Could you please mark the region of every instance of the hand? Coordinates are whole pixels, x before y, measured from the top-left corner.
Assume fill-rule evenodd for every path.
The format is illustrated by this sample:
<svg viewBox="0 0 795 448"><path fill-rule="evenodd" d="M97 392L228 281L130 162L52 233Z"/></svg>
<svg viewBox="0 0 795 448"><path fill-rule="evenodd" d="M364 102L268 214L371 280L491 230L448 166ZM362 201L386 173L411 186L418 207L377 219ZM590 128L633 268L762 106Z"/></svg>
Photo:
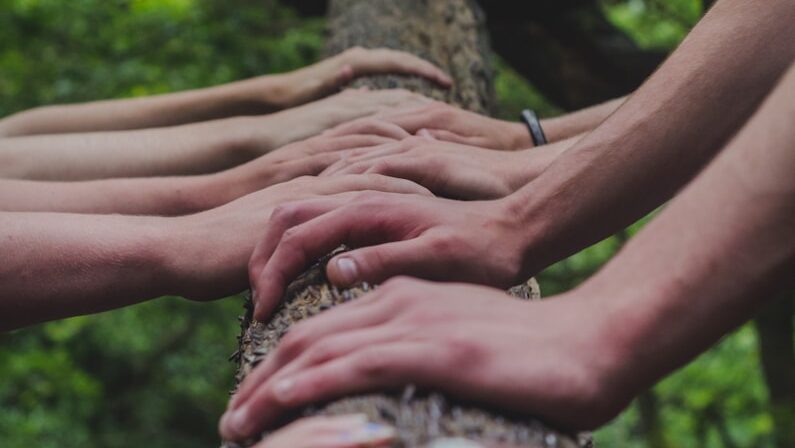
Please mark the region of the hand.
<svg viewBox="0 0 795 448"><path fill-rule="evenodd" d="M512 193L529 182L542 172L554 158L540 148L512 152L498 151L419 137L411 137L398 142L390 142L375 148L370 147L349 151L322 172L322 176L345 174L375 173L408 179L425 186L437 195L464 200L500 198Z"/></svg>
<svg viewBox="0 0 795 448"><path fill-rule="evenodd" d="M248 195L220 207L197 214L176 218L168 218L172 242L166 256L166 280L158 283L164 283L167 295L177 295L195 300L209 300L240 292L248 286L246 268L252 252L271 213L278 205L286 202L332 195L341 200L348 199L358 196L356 192L373 190L406 194L407 198L414 194L431 195L426 189L409 181L377 175L363 175L328 178L302 177Z"/></svg>
<svg viewBox="0 0 795 448"><path fill-rule="evenodd" d="M285 107L292 107L328 95L357 77L382 74L398 74L419 76L430 80L445 88L452 86L452 79L440 69L431 63L418 57L406 52L382 48L376 49L368 49L360 47L354 47L334 56L307 67L297 70L286 75L287 80L286 84L291 93L286 102Z"/></svg>
<svg viewBox="0 0 795 448"><path fill-rule="evenodd" d="M253 130L254 139L259 142L255 147L259 155L281 146L319 134L345 122L395 108L414 108L430 103L431 100L421 95L401 89L374 90L360 89L350 89L318 101L274 114L257 117L243 117L245 129ZM400 131L400 135L406 136L408 133L393 125L393 131ZM345 135L357 134L348 131ZM341 136L341 133L330 136ZM376 131L358 134L368 134Z"/></svg>
<svg viewBox="0 0 795 448"><path fill-rule="evenodd" d="M302 176L315 176L330 165L344 157L354 149L372 147L397 140L371 133L370 135L351 135L335 137L324 135L320 135L304 140L292 143L245 164L208 176L203 188L196 189L194 203L200 204L197 209L202 210L222 205L247 194Z"/></svg>
<svg viewBox="0 0 795 448"><path fill-rule="evenodd" d="M495 119L460 109L442 102L435 101L417 108L401 108L380 113L373 119L399 126L411 134L415 134L422 130L428 135L436 139L449 142L494 149L507 150L515 150L534 147L528 132L524 124ZM335 135L344 135L348 133L364 134L372 127L374 120L363 119L335 129Z"/></svg>
<svg viewBox="0 0 795 448"><path fill-rule="evenodd" d="M517 222L508 200L463 202L431 197L373 192L359 194L337 195L310 200L284 204L275 210L251 259L249 270L250 282L254 289L255 319L264 320L279 301L287 285L310 264L342 244L358 249L334 257L327 266L328 280L337 285L346 286L361 282L378 283L396 275L408 275L437 280L458 280L508 288L526 279L525 248L529 239L535 232L529 224Z"/></svg>
<svg viewBox="0 0 795 448"><path fill-rule="evenodd" d="M459 284L437 284L406 278L392 279L361 299L337 307L293 327L270 356L245 379L221 421L221 433L227 438L242 439L272 424L283 412L342 396L415 384L421 387L440 390L460 398L488 404L529 416L539 417L568 429L590 429L609 421L628 403L629 397L614 372L622 364L614 355L606 335L611 326L598 302L579 297L562 297L531 303L511 299L502 292L488 288Z"/></svg>
<svg viewBox="0 0 795 448"><path fill-rule="evenodd" d="M343 415L345 416L321 417L309 417L298 420L275 432L254 446L254 448L358 448L369 447L373 448L390 446L390 442L395 438L395 429L378 424L367 422L367 415Z"/></svg>

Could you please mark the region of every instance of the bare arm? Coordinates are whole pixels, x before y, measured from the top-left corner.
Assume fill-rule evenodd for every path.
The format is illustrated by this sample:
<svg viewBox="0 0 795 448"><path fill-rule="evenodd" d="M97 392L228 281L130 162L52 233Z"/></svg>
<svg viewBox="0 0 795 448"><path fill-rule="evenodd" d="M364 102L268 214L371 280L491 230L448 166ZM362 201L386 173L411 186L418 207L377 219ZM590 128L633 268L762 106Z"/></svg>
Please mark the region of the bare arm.
<svg viewBox="0 0 795 448"><path fill-rule="evenodd" d="M421 133L441 141L485 148L511 151L532 148L534 144L525 123L496 119L458 108L442 102L434 102L419 108L411 108L386 111L375 116L360 119L339 127L334 132L339 135L347 133L364 133L385 123L399 126L411 134ZM557 143L574 138L595 128L619 107L627 98L619 98L579 111L557 117L541 120L541 124L549 143Z"/></svg>
<svg viewBox="0 0 795 448"><path fill-rule="evenodd" d="M376 73L399 73L426 77L445 86L450 85L450 79L440 70L431 64L410 54L391 50L354 48L313 65L289 73L264 76L208 88L141 98L100 101L83 104L48 106L26 111L0 120L0 137L135 129L170 126L242 115L254 115L272 112L306 103L327 95L357 76Z"/></svg>
<svg viewBox="0 0 795 448"><path fill-rule="evenodd" d="M373 175L332 178L299 178L245 196L223 206L197 214L180 217L146 217L58 213L0 212L0 332L48 320L112 309L165 295L176 295L201 300L216 299L241 291L247 286L247 264L262 227L275 207L285 201L307 199L320 195L369 190L427 194L426 190L409 181Z"/></svg>
<svg viewBox="0 0 795 448"><path fill-rule="evenodd" d="M540 176L512 197L516 213L529 225L525 272L534 272L607 236L636 220L668 199L703 167L752 113L795 57L795 29L790 25L795 13L795 4L785 0L770 1L762 8L742 0L722 0L716 4L660 69L607 120L561 156Z"/></svg>
<svg viewBox="0 0 795 448"><path fill-rule="evenodd" d="M378 282L400 273L441 280L463 280L497 286L510 286L551 264L615 232L662 204L704 167L752 113L795 57L795 29L791 25L795 4L787 0L771 0L762 8L741 0L719 0L665 64L604 123L565 152L532 182L504 199L477 203L376 194L355 203L329 200L326 204L284 206L284 213L275 214L252 261L251 278L256 285L261 319L282 294L285 280L293 278L304 267L302 261L321 256L343 242L360 248L333 257L327 266L328 278L338 286L362 281Z"/></svg>
<svg viewBox="0 0 795 448"><path fill-rule="evenodd" d="M583 133L591 131L597 127L623 104L624 104L628 97L624 97L618 98L577 111L555 117L548 118L540 120L542 127L549 142L556 142L574 137ZM524 147L529 147L533 144L529 139L529 134L526 128L524 130L528 136Z"/></svg>
<svg viewBox="0 0 795 448"><path fill-rule="evenodd" d="M754 118L715 161L603 269L582 286L559 297L532 304L508 299L503 292L481 287L400 279L391 280L369 295L312 318L291 329L273 353L245 378L219 425L222 434L229 439L244 439L275 423L282 414L308 404L327 401L338 396L415 384L550 421L569 429L597 428L618 414L633 397L704 350L741 323L749 320L776 288L791 280L795 259L795 132L791 125L795 116L795 66Z"/></svg>
<svg viewBox="0 0 795 448"><path fill-rule="evenodd" d="M305 139L345 121L377 112L387 107L422 104L429 101L420 96L403 90L362 91L349 90L325 99L270 115L255 117L237 117L171 127L139 130L33 136L0 139L0 177L35 180L86 180L116 177L135 177L201 174L219 171L253 159L291 142Z"/></svg>
<svg viewBox="0 0 795 448"><path fill-rule="evenodd" d="M795 68L794 64L783 80L750 122L704 172L693 182L611 262L572 294L591 300L604 311L606 322L624 322L621 331L609 330L609 345L626 366L622 371L624 384L633 393L638 393L663 376L693 358L735 327L748 320L787 282L792 282L792 270L795 265L795 167L795 130L791 125L795 119Z"/></svg>
<svg viewBox="0 0 795 448"><path fill-rule="evenodd" d="M203 175L135 178L118 178L71 182L0 179L0 211L25 212L48 212L175 216L194 213L220 206L240 197L278 183L284 182L300 176L315 175L354 149L381 144L391 139L375 135L329 137L321 135L286 146L252 161L221 172Z"/></svg>

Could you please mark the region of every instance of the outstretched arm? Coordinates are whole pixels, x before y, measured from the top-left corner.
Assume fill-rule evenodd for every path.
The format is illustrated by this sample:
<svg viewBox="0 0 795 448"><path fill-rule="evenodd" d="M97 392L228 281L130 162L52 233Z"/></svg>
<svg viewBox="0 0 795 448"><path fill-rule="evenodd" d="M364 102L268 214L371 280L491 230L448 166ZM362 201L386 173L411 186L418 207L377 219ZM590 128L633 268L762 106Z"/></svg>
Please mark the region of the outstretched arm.
<svg viewBox="0 0 795 448"><path fill-rule="evenodd" d="M382 90L376 91L348 90L328 98L277 113L258 117L238 117L164 128L79 134L58 134L0 139L0 177L33 180L87 180L117 177L138 177L201 174L219 171L253 159L289 143L310 137L347 120L375 113L389 107L424 104L430 100L404 90Z"/></svg>
<svg viewBox="0 0 795 448"><path fill-rule="evenodd" d="M335 202L285 205L272 219L252 262L251 273L261 307L257 317L263 318L283 292L286 282L298 275L307 263L344 243L357 249L334 257L327 266L327 274L333 283L345 285L361 281L378 282L400 273L441 280L462 280L496 286L509 286L624 227L667 200L709 162L742 123L747 120L795 57L795 27L790 26L795 6L790 0L772 0L762 8L741 0L719 0L665 64L604 123L565 152L534 181L501 201L465 202L375 194L356 203Z"/></svg>
<svg viewBox="0 0 795 448"><path fill-rule="evenodd" d="M121 178L68 182L0 179L0 211L25 212L43 212L176 216L195 213L222 205L242 196L297 177L317 174L329 165L339 160L355 148L362 148L389 142L389 138L370 134L362 136L327 137L322 135L288 145L252 161L217 173L189 176Z"/></svg>
<svg viewBox="0 0 795 448"><path fill-rule="evenodd" d="M277 205L287 201L315 198L319 195L372 190L406 193L427 194L426 190L406 180L370 175L333 178L300 178L250 194L218 208L183 217L145 217L55 213L0 212L0 332L47 320L107 310L165 295L174 295L203 300L219 298L241 291L246 287L246 266L263 224Z"/></svg>
<svg viewBox="0 0 795 448"><path fill-rule="evenodd" d="M339 135L349 133L365 133L371 128L379 124L387 123L399 126L411 134L421 133L442 141L486 148L511 151L532 148L534 144L525 123L495 119L439 102L435 102L420 108L386 111L375 116L354 121L334 131ZM550 144L558 143L577 136L594 129L627 100L623 97L578 111L556 117L541 120L541 125Z"/></svg>
<svg viewBox="0 0 795 448"><path fill-rule="evenodd" d="M511 199L515 212L529 227L524 272L537 272L544 267L608 236L638 219L669 199L715 156L738 129L747 121L795 58L795 29L790 24L795 14L795 4L785 0L777 0L767 3L765 8L740 0L720 0L705 16L673 54L651 78L600 126L567 151L536 179Z"/></svg>
<svg viewBox="0 0 795 448"><path fill-rule="evenodd" d="M170 126L235 116L263 114L301 105L331 93L355 77L378 73L396 73L421 76L445 86L451 85L449 77L430 63L410 54L393 50L354 48L313 65L292 72L276 75L269 75L208 88L163 95L130 99L101 101L83 104L47 106L20 113L0 120L0 137L46 134L123 130Z"/></svg>
<svg viewBox="0 0 795 448"><path fill-rule="evenodd" d="M499 291L473 286L436 284L404 279L390 281L366 297L333 309L294 327L274 352L245 379L219 426L224 437L241 440L274 423L282 413L344 394L353 394L411 383L546 419L570 429L593 428L610 421L636 395L710 346L722 336L749 319L785 281L791 282L795 258L795 129L795 65L784 81L728 148L602 270L578 288L559 297L532 304L508 299Z"/></svg>

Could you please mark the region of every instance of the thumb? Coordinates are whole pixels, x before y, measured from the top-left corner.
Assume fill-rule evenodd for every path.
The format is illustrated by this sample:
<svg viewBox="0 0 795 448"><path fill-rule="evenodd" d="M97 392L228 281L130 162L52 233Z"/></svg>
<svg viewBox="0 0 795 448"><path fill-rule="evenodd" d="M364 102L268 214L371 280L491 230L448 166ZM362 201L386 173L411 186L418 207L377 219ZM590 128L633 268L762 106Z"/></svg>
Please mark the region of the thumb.
<svg viewBox="0 0 795 448"><path fill-rule="evenodd" d="M395 242L357 249L343 253L332 258L328 263L326 269L327 276L331 283L340 287L346 287L363 282L374 283L380 283L394 276L407 275L420 277L429 272L435 261L427 256L427 247L425 247L421 238Z"/></svg>

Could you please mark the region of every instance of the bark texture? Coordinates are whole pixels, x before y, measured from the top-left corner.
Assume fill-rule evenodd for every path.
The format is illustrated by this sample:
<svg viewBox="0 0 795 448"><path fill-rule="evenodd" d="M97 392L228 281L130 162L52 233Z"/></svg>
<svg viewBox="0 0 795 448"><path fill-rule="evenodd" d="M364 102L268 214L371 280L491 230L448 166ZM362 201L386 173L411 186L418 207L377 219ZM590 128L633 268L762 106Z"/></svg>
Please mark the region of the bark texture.
<svg viewBox="0 0 795 448"><path fill-rule="evenodd" d="M331 0L329 9L328 53L332 54L353 46L388 47L410 51L439 65L455 78L455 87L447 92L419 78L380 76L357 81L354 85L375 88L402 87L482 113L491 111L494 101L493 74L483 14L475 3L469 0ZM557 431L536 420L524 418L451 398L435 391L421 390L409 385L401 391L360 395L341 399L300 410L281 423L286 423L300 416L363 413L368 415L371 421L389 424L397 428L399 439L393 447L432 447L456 437L489 447L577 447L590 445L589 437ZM282 304L268 323L252 321L250 302L243 317L239 351L232 357L239 367L237 377L238 383L272 350L291 325L339 304L353 300L373 287L366 284L342 290L330 285L325 278L325 260L321 260L289 286ZM534 278L510 291L515 299L539 299L541 294ZM239 445L226 442L223 447L235 448Z"/></svg>

